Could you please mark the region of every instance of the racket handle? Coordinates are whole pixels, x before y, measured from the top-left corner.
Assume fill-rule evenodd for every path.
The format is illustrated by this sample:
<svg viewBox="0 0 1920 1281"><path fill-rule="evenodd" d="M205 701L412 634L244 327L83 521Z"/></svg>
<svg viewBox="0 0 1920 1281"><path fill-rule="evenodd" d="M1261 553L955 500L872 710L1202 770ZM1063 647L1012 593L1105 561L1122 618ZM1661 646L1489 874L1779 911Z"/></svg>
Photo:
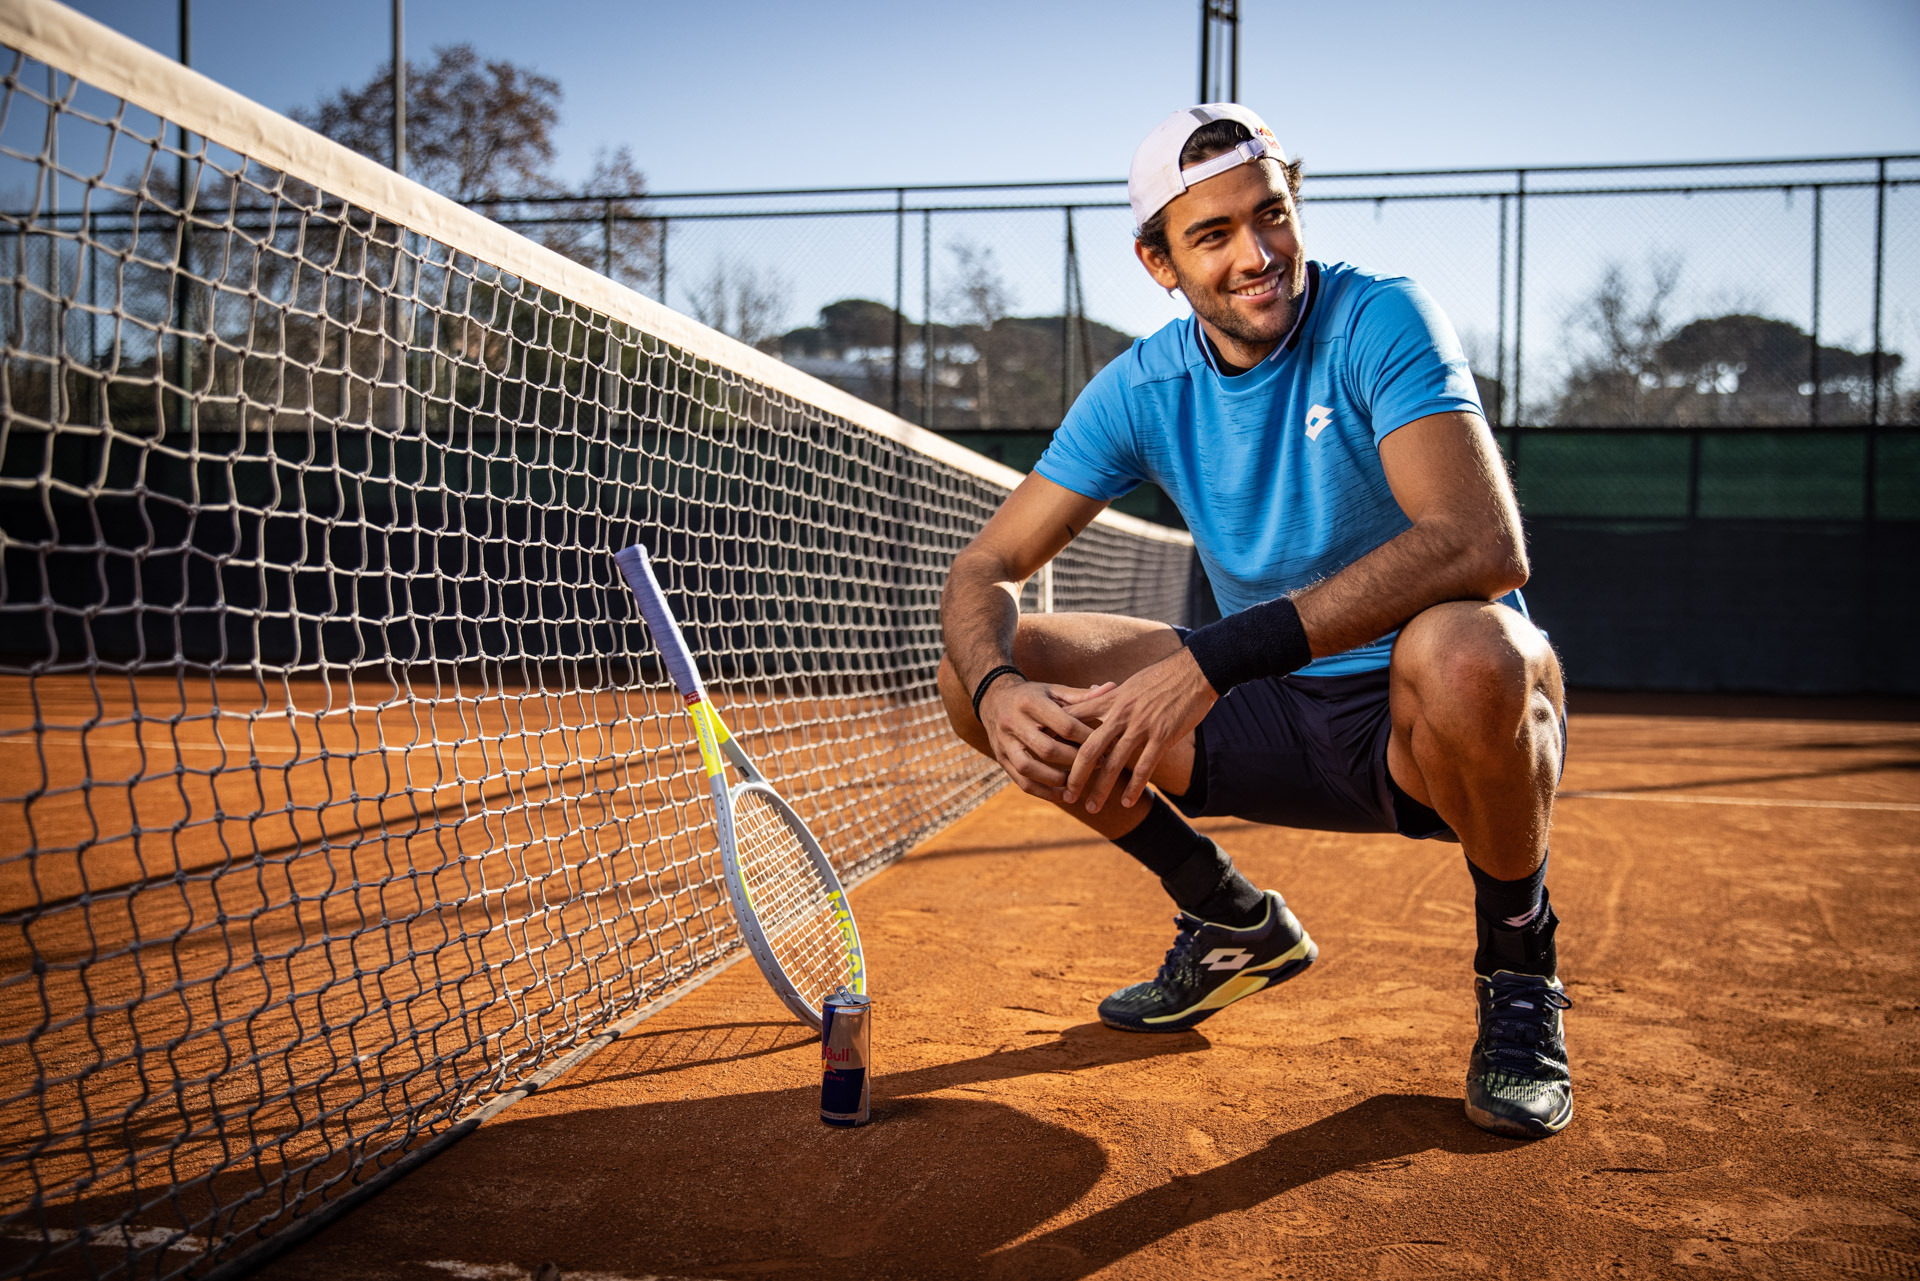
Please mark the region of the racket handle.
<svg viewBox="0 0 1920 1281"><path fill-rule="evenodd" d="M704 696L704 688L688 647L652 569L645 546L637 544L616 553L614 558L624 579L638 601L639 607L671 678L684 697Z"/></svg>

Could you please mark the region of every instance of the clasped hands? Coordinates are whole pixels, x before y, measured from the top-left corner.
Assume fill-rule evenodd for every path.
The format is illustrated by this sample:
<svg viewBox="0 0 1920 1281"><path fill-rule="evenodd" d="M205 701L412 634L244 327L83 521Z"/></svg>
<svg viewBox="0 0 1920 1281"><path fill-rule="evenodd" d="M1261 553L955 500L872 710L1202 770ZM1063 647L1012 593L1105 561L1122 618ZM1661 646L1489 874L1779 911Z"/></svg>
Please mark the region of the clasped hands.
<svg viewBox="0 0 1920 1281"><path fill-rule="evenodd" d="M1109 682L1086 688L1005 679L994 682L981 702L980 717L996 759L1025 793L1066 805L1084 804L1087 813L1099 813L1124 775L1128 775L1119 802L1129 808L1138 801L1169 749L1193 731L1219 697L1185 648L1118 683Z"/></svg>

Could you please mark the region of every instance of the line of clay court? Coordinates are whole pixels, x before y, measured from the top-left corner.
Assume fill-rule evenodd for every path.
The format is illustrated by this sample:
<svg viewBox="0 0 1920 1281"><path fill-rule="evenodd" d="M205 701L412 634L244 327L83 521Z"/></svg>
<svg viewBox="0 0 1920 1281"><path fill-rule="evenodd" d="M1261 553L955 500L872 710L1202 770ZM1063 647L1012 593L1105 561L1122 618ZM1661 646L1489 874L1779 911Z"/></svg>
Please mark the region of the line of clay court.
<svg viewBox="0 0 1920 1281"><path fill-rule="evenodd" d="M1171 909L1148 873L1050 807L1007 790L854 892L875 991L873 1124L850 1132L817 1121L818 1049L749 964L732 967L268 1266L272 1278L863 1277L1906 1276L1920 1269L1920 1053L1915 977L1920 721L1912 707L1814 701L1576 698L1550 878L1561 934L1577 1113L1564 1134L1529 1144L1484 1135L1462 1115L1462 1082L1472 1034L1472 893L1458 846L1217 822L1206 825L1258 882L1281 889L1322 946L1321 961L1301 980L1237 1004L1188 1033L1143 1037L1101 1027L1094 1006L1110 990L1151 972L1171 936Z"/></svg>

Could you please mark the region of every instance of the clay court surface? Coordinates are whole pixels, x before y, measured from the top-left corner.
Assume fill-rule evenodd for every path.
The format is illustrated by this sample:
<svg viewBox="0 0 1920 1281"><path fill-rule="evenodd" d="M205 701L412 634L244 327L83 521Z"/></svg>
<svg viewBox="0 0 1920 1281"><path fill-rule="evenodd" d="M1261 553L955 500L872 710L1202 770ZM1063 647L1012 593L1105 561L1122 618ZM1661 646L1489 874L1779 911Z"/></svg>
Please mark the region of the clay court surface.
<svg viewBox="0 0 1920 1281"><path fill-rule="evenodd" d="M1210 823L1257 881L1282 888L1322 947L1321 962L1297 982L1247 1000L1184 1035L1133 1036L1100 1027L1094 1005L1106 991L1151 971L1171 937L1170 907L1146 873L1045 805L1006 791L853 893L875 980L874 1124L848 1133L817 1123L817 1044L784 1013L749 963L735 966L268 1267L268 1278L528 1278L551 1262L565 1278L904 1277L1920 1276L1920 996L1914 956L1920 903L1920 722L1866 705L1591 699L1575 713L1550 883L1558 910L1578 1105L1568 1132L1531 1145L1484 1136L1461 1116L1461 1080L1471 1036L1469 883L1457 846Z"/></svg>

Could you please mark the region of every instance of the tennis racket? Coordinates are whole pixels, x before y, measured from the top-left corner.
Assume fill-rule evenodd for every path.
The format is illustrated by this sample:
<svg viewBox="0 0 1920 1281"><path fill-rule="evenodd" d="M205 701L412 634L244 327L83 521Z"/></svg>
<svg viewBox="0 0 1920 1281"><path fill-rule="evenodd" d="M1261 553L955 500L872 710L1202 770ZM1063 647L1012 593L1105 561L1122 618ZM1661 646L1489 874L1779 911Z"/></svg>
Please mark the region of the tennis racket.
<svg viewBox="0 0 1920 1281"><path fill-rule="evenodd" d="M860 936L841 884L815 837L733 738L709 700L696 665L652 569L645 547L636 545L615 554L616 563L631 590L694 727L713 801L727 887L735 916L750 951L774 991L797 1017L819 1030L822 1000L842 987L855 994L866 994L866 978ZM728 788L722 759L731 763L743 780Z"/></svg>

